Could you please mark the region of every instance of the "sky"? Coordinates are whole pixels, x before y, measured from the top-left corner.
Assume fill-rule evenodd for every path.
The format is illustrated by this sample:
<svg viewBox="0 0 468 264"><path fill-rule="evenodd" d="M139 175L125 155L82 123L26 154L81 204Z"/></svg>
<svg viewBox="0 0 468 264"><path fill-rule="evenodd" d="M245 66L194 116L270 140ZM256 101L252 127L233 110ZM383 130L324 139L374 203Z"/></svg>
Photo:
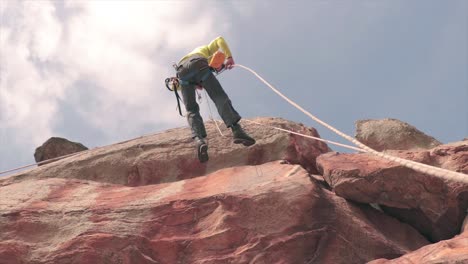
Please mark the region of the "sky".
<svg viewBox="0 0 468 264"><path fill-rule="evenodd" d="M34 150L52 136L63 137L91 148L103 146L171 128L187 126L186 119L178 115L174 95L164 88L164 78L174 75L172 64L196 47L207 44L217 36L223 36L230 46L235 62L252 68L284 94L319 118L351 136L355 133L355 121L365 119L395 118L407 122L444 143L459 141L468 136L468 0L323 0L227 1L92 0L88 1L0 0L0 171L34 163ZM316 128L322 138L348 143L312 120L280 98L244 69L235 68L217 76L238 111L245 118L265 116L280 117ZM205 97L200 105L204 120L210 119ZM345 150L331 146L338 151Z"/></svg>

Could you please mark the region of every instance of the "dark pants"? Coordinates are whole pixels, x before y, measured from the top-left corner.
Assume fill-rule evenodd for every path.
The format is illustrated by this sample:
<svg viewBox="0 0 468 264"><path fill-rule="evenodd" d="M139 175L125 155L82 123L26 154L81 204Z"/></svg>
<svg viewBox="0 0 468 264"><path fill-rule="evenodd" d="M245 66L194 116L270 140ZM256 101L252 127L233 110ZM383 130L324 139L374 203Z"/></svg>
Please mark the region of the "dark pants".
<svg viewBox="0 0 468 264"><path fill-rule="evenodd" d="M217 79L210 70L206 59L198 56L192 56L184 61L178 68L177 73L179 78L183 79L187 76L194 76L187 80L190 84L182 85L182 95L187 114L187 119L192 131L192 136L195 137L205 138L207 136L203 120L199 112L199 106L196 100L196 84L199 84L204 87L208 94L215 104L219 114L227 127L230 127L238 122L242 118L233 107L231 101L225 92ZM206 75L207 77L202 81L202 80Z"/></svg>

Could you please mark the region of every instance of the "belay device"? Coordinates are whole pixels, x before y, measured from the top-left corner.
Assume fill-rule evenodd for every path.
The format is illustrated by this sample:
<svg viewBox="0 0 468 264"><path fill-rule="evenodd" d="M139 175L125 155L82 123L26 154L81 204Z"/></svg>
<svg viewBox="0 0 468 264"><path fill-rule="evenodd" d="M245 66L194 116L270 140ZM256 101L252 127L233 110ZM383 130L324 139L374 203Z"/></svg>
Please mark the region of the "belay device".
<svg viewBox="0 0 468 264"><path fill-rule="evenodd" d="M175 95L177 102L177 106L180 116L183 116L181 109L180 102L181 99L179 94L177 90L178 90L179 86L179 80L175 77L168 77L170 78L166 78L165 82L166 88L170 91L175 93Z"/></svg>

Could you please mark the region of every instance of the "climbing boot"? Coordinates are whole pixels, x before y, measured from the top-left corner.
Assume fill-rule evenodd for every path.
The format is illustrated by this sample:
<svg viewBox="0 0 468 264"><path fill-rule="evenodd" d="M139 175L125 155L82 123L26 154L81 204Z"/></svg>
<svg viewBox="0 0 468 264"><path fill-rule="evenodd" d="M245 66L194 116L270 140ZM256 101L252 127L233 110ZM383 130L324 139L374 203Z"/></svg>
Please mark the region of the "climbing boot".
<svg viewBox="0 0 468 264"><path fill-rule="evenodd" d="M197 137L196 136L195 141L197 148L197 152L198 158L201 163L207 162L209 158L208 155L208 145L204 139L202 138Z"/></svg>
<svg viewBox="0 0 468 264"><path fill-rule="evenodd" d="M250 146L256 143L255 139L254 139L247 134L242 128L239 124L236 124L230 127L233 133L234 141L235 144L242 144L245 146Z"/></svg>

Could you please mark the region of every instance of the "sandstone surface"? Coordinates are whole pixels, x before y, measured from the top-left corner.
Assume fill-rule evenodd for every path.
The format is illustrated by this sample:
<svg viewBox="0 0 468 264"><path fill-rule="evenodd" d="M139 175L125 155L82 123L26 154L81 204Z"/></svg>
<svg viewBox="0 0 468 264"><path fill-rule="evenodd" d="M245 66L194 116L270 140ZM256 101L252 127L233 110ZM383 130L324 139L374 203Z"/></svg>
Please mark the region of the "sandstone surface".
<svg viewBox="0 0 468 264"><path fill-rule="evenodd" d="M0 179L0 264L25 263L39 264L46 263L245 263L331 263L466 263L467 230L461 226L466 215L468 195L467 186L425 175L363 153L349 154L333 153L325 143L274 130L272 125L313 136L319 136L315 129L279 118L256 118L262 126L243 120L243 127L258 140L252 148L232 144L231 132L221 125L224 136L219 135L213 122L207 122L210 162L199 164L188 128L177 128L111 145L80 152L68 158ZM387 150L389 154L468 174L468 140L438 146L431 149Z"/></svg>
<svg viewBox="0 0 468 264"><path fill-rule="evenodd" d="M256 165L275 160L285 160L294 164L300 164L311 173L316 173L316 157L331 150L325 143L272 129L271 125L317 137L320 137L316 130L297 123L278 118L258 118L253 120L263 124L262 126L243 121L244 129L257 140L257 144L250 147L240 146L232 143L232 136L229 130L223 125L221 126L224 137L219 134L213 122L206 122L208 136L210 160L206 163L199 163L191 136L189 128L178 128L103 147L90 150L36 169L20 173L9 177L7 181L15 181L33 178L68 178L81 179L135 186L177 181L207 174L223 168L233 167L245 165Z"/></svg>
<svg viewBox="0 0 468 264"><path fill-rule="evenodd" d="M319 167L325 179L332 187L337 195L358 202L379 204L388 213L413 226L433 241L448 239L459 233L464 218L468 207L468 185L461 183L443 180L439 178L417 172L397 164L364 153L354 154L347 154L329 153L320 156L317 161ZM463 141L440 146L430 150L406 151L391 151L390 154L416 161L468 174L468 141Z"/></svg>
<svg viewBox="0 0 468 264"><path fill-rule="evenodd" d="M366 205L355 204L337 196L324 188L299 166L284 164L278 161L255 166L244 166L220 170L209 175L170 183L133 187L74 179L53 178L29 179L19 182L4 183L0 188L0 263L5 264L29 263L33 264L46 263L153 263L364 263L378 258L392 259L428 244L425 238L412 228Z"/></svg>
<svg viewBox="0 0 468 264"><path fill-rule="evenodd" d="M451 239L443 241L423 247L415 251L398 258L390 260L386 259L380 259L369 262L369 264L405 264L414 263L437 264L457 264L468 263L468 237L467 222L465 219L465 227L463 233Z"/></svg>

